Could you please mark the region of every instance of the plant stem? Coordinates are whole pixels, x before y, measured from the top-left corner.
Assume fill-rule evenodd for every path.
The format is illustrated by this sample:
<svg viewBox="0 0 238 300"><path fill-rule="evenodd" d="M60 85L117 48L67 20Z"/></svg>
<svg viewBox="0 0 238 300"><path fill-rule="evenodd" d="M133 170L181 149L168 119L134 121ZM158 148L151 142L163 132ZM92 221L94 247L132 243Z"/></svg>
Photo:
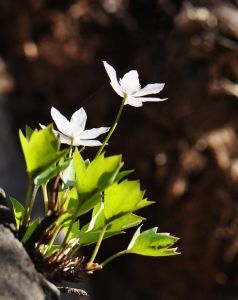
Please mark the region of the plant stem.
<svg viewBox="0 0 238 300"><path fill-rule="evenodd" d="M48 205L48 198L47 187L47 183L43 184L42 185L42 190L44 202L45 211L45 215L49 214L48 213L48 208L49 210Z"/></svg>
<svg viewBox="0 0 238 300"><path fill-rule="evenodd" d="M31 213L33 208L36 196L38 190L38 186L34 185L31 198L30 206L29 213L29 217Z"/></svg>
<svg viewBox="0 0 238 300"><path fill-rule="evenodd" d="M110 130L103 143L98 151L96 155L96 157L100 156L100 155L102 152L105 146L109 140L111 136L115 130L118 124L120 117L122 113L125 102L127 98L127 95L125 95L123 99L120 107L115 120L113 125Z"/></svg>
<svg viewBox="0 0 238 300"><path fill-rule="evenodd" d="M48 252L52 246L54 242L54 241L56 238L61 229L62 229L63 225L61 224L59 224L56 228L54 234L52 236L48 245L48 247L44 254L45 255L49 254L48 253Z"/></svg>
<svg viewBox="0 0 238 300"><path fill-rule="evenodd" d="M32 181L30 180L29 180L27 192L25 202L25 209L23 218L22 227L25 228L27 227L28 219L29 218L30 206L33 190L33 186L34 186Z"/></svg>
<svg viewBox="0 0 238 300"><path fill-rule="evenodd" d="M63 249L67 242L67 240L68 238L73 225L77 217L78 212L80 208L80 205L78 205L78 207L74 214L72 218L69 226L63 241L61 246L62 248Z"/></svg>
<svg viewBox="0 0 238 300"><path fill-rule="evenodd" d="M102 263L101 264L102 268L103 267L116 258L122 255L127 254L127 250L123 250L123 251L117 253L113 255L107 259Z"/></svg>
<svg viewBox="0 0 238 300"><path fill-rule="evenodd" d="M96 245L92 255L88 263L86 264L88 265L92 264L94 261L96 257L98 252L104 236L107 229L108 225L105 225L102 230L99 237Z"/></svg>

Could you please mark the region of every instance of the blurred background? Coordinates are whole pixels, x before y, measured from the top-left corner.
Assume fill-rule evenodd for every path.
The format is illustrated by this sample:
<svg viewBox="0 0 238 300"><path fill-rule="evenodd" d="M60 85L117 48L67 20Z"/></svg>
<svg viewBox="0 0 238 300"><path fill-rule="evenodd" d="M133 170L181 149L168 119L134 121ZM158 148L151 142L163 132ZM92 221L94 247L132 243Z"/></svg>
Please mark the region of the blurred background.
<svg viewBox="0 0 238 300"><path fill-rule="evenodd" d="M181 238L178 244L181 256L162 258L150 258L138 256L121 257L104 270L85 280L90 286L91 298L95 300L214 300L230 300L238 298L238 70L238 1L212 0L62 0L28 0L14 1L0 0L0 184L10 195L24 200L26 186L25 167L19 144L17 130L24 127L26 123L32 127L51 122L49 109L53 105L69 117L77 109L83 105L88 114L87 128L111 125L120 104L120 99L111 88L102 63L104 59L117 69L119 76L132 69L139 70L141 83L165 82L166 86L160 96L170 98L164 103L146 103L142 108L126 107L119 126L110 143L107 154L122 153L126 167L136 169L131 178L140 178L142 187L146 189L148 198L158 203L140 213L148 219L143 229L158 225L160 232L168 232ZM104 243L101 254L107 257L127 244L128 237L114 237ZM93 149L86 153L92 156Z"/></svg>

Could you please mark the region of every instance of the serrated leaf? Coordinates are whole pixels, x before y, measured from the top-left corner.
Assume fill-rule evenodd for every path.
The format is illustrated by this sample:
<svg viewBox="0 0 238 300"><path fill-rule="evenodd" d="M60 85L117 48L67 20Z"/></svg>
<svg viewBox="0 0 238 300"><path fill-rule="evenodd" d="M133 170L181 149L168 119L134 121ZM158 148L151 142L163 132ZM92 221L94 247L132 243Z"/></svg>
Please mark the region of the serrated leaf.
<svg viewBox="0 0 238 300"><path fill-rule="evenodd" d="M131 212L137 211L137 210L152 204L154 202L143 199L144 192L140 190L140 186L139 181L129 181L125 180L119 183L115 183L107 188L105 191L104 199L105 209L104 207L105 216L107 220L112 220L127 214Z"/></svg>
<svg viewBox="0 0 238 300"><path fill-rule="evenodd" d="M107 186L112 183L119 171L122 166L121 159L121 155L110 156L105 158L103 154L96 158L90 163L86 166L81 156L77 150L75 150L74 155L74 159L76 174L76 183L77 189L80 194L90 193L96 190L103 190Z"/></svg>
<svg viewBox="0 0 238 300"><path fill-rule="evenodd" d="M145 218L138 216L132 213L129 213L125 215L117 219L116 219L109 223L108 230L114 230L112 231L119 230L125 230L131 228L140 224Z"/></svg>
<svg viewBox="0 0 238 300"><path fill-rule="evenodd" d="M29 239L33 233L36 229L37 227L40 223L40 218L35 219L31 224L30 224L25 233L22 239L22 243L26 243Z"/></svg>
<svg viewBox="0 0 238 300"><path fill-rule="evenodd" d="M27 167L27 171L30 178L33 179L38 175L46 170L53 163L58 161L61 157L67 153L67 150L59 151L60 143L59 139L56 137L52 131L52 126L49 126L44 129L39 130L35 130L31 135L29 141L20 130L19 133L20 140L26 163Z"/></svg>
<svg viewBox="0 0 238 300"><path fill-rule="evenodd" d="M27 125L25 127L25 132L27 140L29 141L33 132L34 132L32 128Z"/></svg>
<svg viewBox="0 0 238 300"><path fill-rule="evenodd" d="M93 211L92 216L90 223L86 225L82 228L82 232L96 231L100 231L101 230L107 225L107 231L122 231L135 226L139 225L145 218L136 215L131 213L129 213L110 222L107 221L104 214L104 206L102 202L95 207Z"/></svg>
<svg viewBox="0 0 238 300"><path fill-rule="evenodd" d="M107 157L105 159L104 154L102 154L91 162L86 165L81 156L76 149L73 156L75 166L76 176L76 185L78 196L80 208L80 213L81 215L92 209L100 200L100 192L108 186L113 183L119 171L122 166L121 157L120 155Z"/></svg>
<svg viewBox="0 0 238 300"><path fill-rule="evenodd" d="M119 182L120 181L126 177L130 174L134 172L134 170L125 170L120 172L119 172L117 176L116 177L115 182Z"/></svg>
<svg viewBox="0 0 238 300"><path fill-rule="evenodd" d="M132 253L147 256L167 256L180 254L177 252L177 248L171 248L175 243L175 242L179 239L173 236L172 236L168 233L157 233L157 227L153 228L145 231L141 233L139 228L138 228L133 237L130 243L126 252L128 253Z"/></svg>
<svg viewBox="0 0 238 300"><path fill-rule="evenodd" d="M67 196L67 200L65 202L63 206L65 210L69 212L69 214L74 214L76 210L78 210L77 217L78 217L86 213L90 210L96 205L100 202L100 193L97 193L93 194L86 199L82 200L82 198L79 198L79 196L76 188L72 188L68 194Z"/></svg>
<svg viewBox="0 0 238 300"><path fill-rule="evenodd" d="M10 197L11 202L13 206L14 215L16 223L16 228L19 229L24 213L25 209L21 203L13 197Z"/></svg>

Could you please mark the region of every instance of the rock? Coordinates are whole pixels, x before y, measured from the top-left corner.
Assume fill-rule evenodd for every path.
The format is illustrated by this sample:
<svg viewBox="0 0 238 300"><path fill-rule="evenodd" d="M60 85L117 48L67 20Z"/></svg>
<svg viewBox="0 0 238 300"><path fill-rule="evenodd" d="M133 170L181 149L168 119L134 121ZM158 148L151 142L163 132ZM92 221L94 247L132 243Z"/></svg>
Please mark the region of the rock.
<svg viewBox="0 0 238 300"><path fill-rule="evenodd" d="M56 300L60 299L60 293L55 286L45 280L36 270L31 260L19 240L16 239L10 230L2 225L0 225L0 295L0 300L30 300L34 299L41 300Z"/></svg>

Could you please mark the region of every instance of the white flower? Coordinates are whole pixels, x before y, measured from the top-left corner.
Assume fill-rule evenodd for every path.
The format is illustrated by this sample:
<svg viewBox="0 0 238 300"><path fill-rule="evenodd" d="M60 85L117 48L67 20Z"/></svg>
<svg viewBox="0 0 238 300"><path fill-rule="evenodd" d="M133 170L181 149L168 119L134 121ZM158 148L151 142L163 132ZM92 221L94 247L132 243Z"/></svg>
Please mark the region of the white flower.
<svg viewBox="0 0 238 300"><path fill-rule="evenodd" d="M94 139L100 135L109 131L111 127L106 127L94 128L89 130L85 130L85 128L87 117L85 110L81 108L74 113L71 118L70 121L65 117L56 109L53 106L51 109L51 115L59 131L53 129L55 135L59 136L61 143L76 146L82 145L83 146L99 146L103 144L99 141ZM46 126L39 125L44 128Z"/></svg>
<svg viewBox="0 0 238 300"><path fill-rule="evenodd" d="M122 97L126 97L125 105L126 104L136 107L142 107L143 103L148 101L152 102L163 101L167 99L167 98L162 99L153 97L142 97L144 96L159 93L164 87L165 83L159 83L149 84L142 88L141 88L139 80L138 72L136 70L132 70L127 73L118 81L115 69L110 65L107 62L103 61L104 66L109 77L111 81L110 83L113 88L118 95Z"/></svg>

